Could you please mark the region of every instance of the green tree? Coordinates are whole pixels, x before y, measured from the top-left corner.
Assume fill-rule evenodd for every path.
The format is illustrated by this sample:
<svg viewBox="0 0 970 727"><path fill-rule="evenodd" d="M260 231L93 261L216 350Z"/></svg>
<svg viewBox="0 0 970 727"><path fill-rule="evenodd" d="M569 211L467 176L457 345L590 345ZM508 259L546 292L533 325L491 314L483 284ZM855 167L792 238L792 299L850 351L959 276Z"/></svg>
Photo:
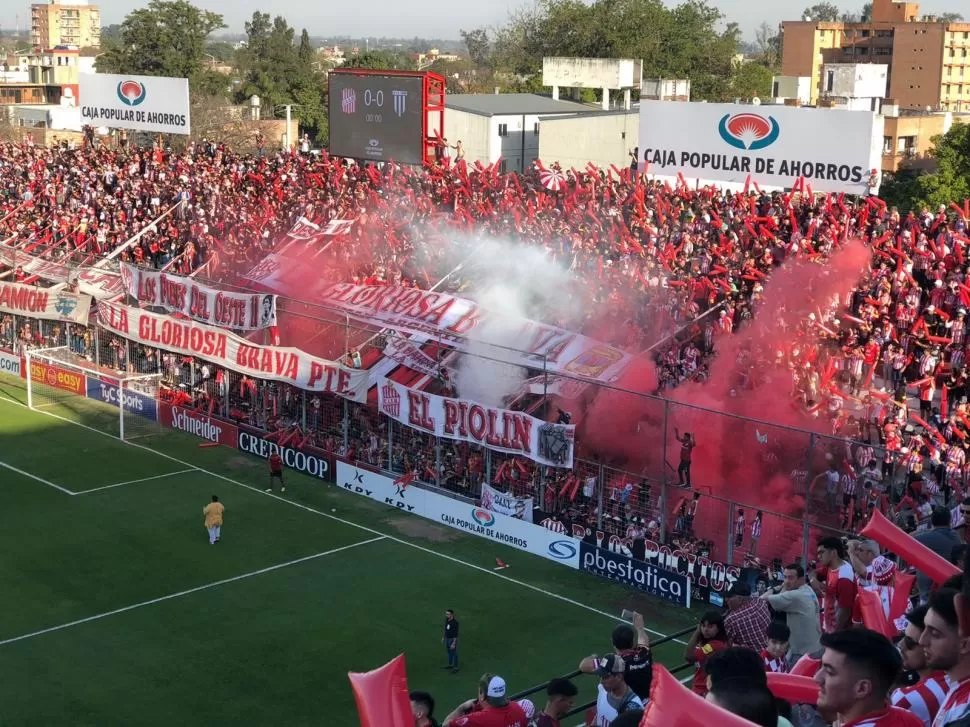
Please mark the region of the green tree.
<svg viewBox="0 0 970 727"><path fill-rule="evenodd" d="M941 21L946 22L960 22L964 20L964 16L958 12L948 12L940 15L939 17Z"/></svg>
<svg viewBox="0 0 970 727"><path fill-rule="evenodd" d="M232 43L224 41L209 42L206 46L205 53L210 55L218 61L224 63L230 63L235 59L236 51Z"/></svg>
<svg viewBox="0 0 970 727"><path fill-rule="evenodd" d="M861 22L871 22L872 20L873 2L866 2L863 7L859 14Z"/></svg>
<svg viewBox="0 0 970 727"><path fill-rule="evenodd" d="M950 202L970 198L970 125L956 122L947 133L933 138L930 153L937 163L936 170L927 174L912 170L903 170L883 185L882 193L886 201L904 210L918 209L925 206L934 209L941 205L949 206Z"/></svg>
<svg viewBox="0 0 970 727"><path fill-rule="evenodd" d="M731 77L730 92L731 96L742 99L765 98L771 95L774 73L759 62L750 61L736 64Z"/></svg>
<svg viewBox="0 0 970 727"><path fill-rule="evenodd" d="M98 71L188 78L193 92L208 92L225 86L225 78L216 81L204 66L207 38L214 31L225 27L222 16L199 8L184 0L151 0L147 7L132 11L121 24L118 40L107 42L103 55L97 61Z"/></svg>
<svg viewBox="0 0 970 727"><path fill-rule="evenodd" d="M392 51L382 50L371 50L350 58L341 67L346 68L359 68L383 70L414 70L415 64L404 54Z"/></svg>
<svg viewBox="0 0 970 727"><path fill-rule="evenodd" d="M309 37L308 32L304 27L301 33L300 43L298 51L298 59L301 65L306 68L312 66L315 52Z"/></svg>
<svg viewBox="0 0 970 727"><path fill-rule="evenodd" d="M803 17L807 17L814 21L827 22L835 22L839 21L843 13L837 6L829 2L821 2L806 8L803 12Z"/></svg>
<svg viewBox="0 0 970 727"><path fill-rule="evenodd" d="M461 38L468 52L468 55L472 63L479 68L484 68L488 67L491 59L491 44L487 32L484 28L478 28L470 31L460 30Z"/></svg>

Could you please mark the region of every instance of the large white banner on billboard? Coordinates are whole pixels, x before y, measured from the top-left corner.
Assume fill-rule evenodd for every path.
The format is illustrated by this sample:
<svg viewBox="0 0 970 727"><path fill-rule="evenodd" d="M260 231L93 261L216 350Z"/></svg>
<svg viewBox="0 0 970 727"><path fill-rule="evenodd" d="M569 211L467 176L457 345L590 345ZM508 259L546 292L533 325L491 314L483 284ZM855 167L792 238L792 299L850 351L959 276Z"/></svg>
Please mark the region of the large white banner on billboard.
<svg viewBox="0 0 970 727"><path fill-rule="evenodd" d="M216 328L194 321L177 319L122 305L101 302L98 306L98 319L100 324L123 337L145 345L200 358L231 370L256 378L286 383L306 390L333 393L357 401L366 401L368 386L368 371L347 368L335 362L319 358L295 348L258 345L224 329Z"/></svg>
<svg viewBox="0 0 970 727"><path fill-rule="evenodd" d="M551 423L533 417L524 412L500 409L463 399L442 397L406 387L396 382L383 378L378 381L378 404L381 412L407 426L438 437L474 443L499 451L525 456L541 464L559 467L572 467L576 426Z"/></svg>
<svg viewBox="0 0 970 727"><path fill-rule="evenodd" d="M71 321L84 324L88 322L92 300L90 296L63 290L58 291L27 285L0 281L0 312L15 314L35 318L51 320Z"/></svg>
<svg viewBox="0 0 970 727"><path fill-rule="evenodd" d="M171 275L161 271L145 269L129 263L121 263L120 268L126 292L144 305L163 308L171 312L177 312L198 321L211 325L237 330L250 331L268 328L277 325L276 295L229 292L202 285L188 277Z"/></svg>
<svg viewBox="0 0 970 727"><path fill-rule="evenodd" d="M190 134L189 90L188 79L182 78L81 73L79 77L79 100L82 122L94 126L101 126L159 133Z"/></svg>
<svg viewBox="0 0 970 727"><path fill-rule="evenodd" d="M792 188L801 177L816 192L841 192L861 195L879 189L870 183L880 174L884 119L873 112L836 109L815 109L781 106L751 106L642 100L640 107L640 169L651 174L744 184L749 177L761 185Z"/></svg>

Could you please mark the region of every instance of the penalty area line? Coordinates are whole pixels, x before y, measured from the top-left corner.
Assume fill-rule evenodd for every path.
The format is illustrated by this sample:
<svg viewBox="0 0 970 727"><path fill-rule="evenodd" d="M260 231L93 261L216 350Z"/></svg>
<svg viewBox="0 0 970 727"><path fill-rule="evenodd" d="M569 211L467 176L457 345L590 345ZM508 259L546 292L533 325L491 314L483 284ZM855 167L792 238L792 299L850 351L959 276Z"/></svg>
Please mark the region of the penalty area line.
<svg viewBox="0 0 970 727"><path fill-rule="evenodd" d="M254 577L355 548L361 546L377 542L386 539L382 536L357 542L246 573L170 594L140 602L106 612L47 628L10 638L0 641L0 647L13 643L96 621L144 607L193 594L238 581Z"/></svg>
<svg viewBox="0 0 970 727"><path fill-rule="evenodd" d="M190 468L148 477L141 478L107 485L79 491L71 493L75 495L83 495L124 486L134 484L156 480L179 475L199 471L194 468Z"/></svg>
<svg viewBox="0 0 970 727"><path fill-rule="evenodd" d="M70 496L76 495L77 493L47 480L31 473L8 464L4 462L0 461L0 467L9 470L26 478L31 479L61 492Z"/></svg>

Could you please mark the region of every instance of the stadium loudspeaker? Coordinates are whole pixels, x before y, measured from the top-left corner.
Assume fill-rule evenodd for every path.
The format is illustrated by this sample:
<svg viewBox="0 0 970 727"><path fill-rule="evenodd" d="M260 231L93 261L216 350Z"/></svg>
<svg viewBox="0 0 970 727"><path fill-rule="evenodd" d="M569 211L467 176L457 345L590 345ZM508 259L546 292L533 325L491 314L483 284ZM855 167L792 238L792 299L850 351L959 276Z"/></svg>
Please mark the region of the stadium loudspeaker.
<svg viewBox="0 0 970 727"><path fill-rule="evenodd" d="M877 541L882 547L895 553L904 561L926 575L936 584L942 583L952 576L959 574L960 569L918 542L892 523L876 509L868 523L859 534Z"/></svg>
<svg viewBox="0 0 970 727"><path fill-rule="evenodd" d="M653 677L649 701L640 727L709 727L714 724L720 727L752 727L750 722L723 709L707 701L684 686L664 667L656 665L653 668Z"/></svg>
<svg viewBox="0 0 970 727"><path fill-rule="evenodd" d="M366 673L348 673L352 686L359 713L361 727L413 727L414 719L411 709L405 664L405 656L401 654L383 666Z"/></svg>
<svg viewBox="0 0 970 727"><path fill-rule="evenodd" d="M812 677L786 673L767 673L768 686L774 696L794 704L808 704L813 705L817 704L819 693L819 685Z"/></svg>

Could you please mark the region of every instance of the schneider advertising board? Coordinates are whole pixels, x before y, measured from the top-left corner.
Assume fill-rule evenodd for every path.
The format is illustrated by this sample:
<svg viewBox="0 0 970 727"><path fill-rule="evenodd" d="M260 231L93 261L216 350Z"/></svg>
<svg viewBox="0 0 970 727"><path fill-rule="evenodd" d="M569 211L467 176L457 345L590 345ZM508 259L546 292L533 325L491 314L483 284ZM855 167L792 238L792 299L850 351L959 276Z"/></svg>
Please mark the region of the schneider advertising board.
<svg viewBox="0 0 970 727"><path fill-rule="evenodd" d="M578 569L580 541L573 538L521 520L496 513L414 486L400 486L394 479L338 461L336 465L337 483L340 488L412 514L418 515L455 529L504 544L542 557Z"/></svg>
<svg viewBox="0 0 970 727"><path fill-rule="evenodd" d="M81 73L79 77L79 102L83 124L157 133L190 134L189 90L188 79L182 78Z"/></svg>
<svg viewBox="0 0 970 727"><path fill-rule="evenodd" d="M792 187L801 176L815 192L863 194L878 192L878 186L870 187L873 170L878 184L884 123L884 119L873 112L836 109L814 109L780 106L751 106L642 100L640 107L640 169L652 174L675 177L679 172L686 178L744 184L749 176L760 185L785 188Z"/></svg>

